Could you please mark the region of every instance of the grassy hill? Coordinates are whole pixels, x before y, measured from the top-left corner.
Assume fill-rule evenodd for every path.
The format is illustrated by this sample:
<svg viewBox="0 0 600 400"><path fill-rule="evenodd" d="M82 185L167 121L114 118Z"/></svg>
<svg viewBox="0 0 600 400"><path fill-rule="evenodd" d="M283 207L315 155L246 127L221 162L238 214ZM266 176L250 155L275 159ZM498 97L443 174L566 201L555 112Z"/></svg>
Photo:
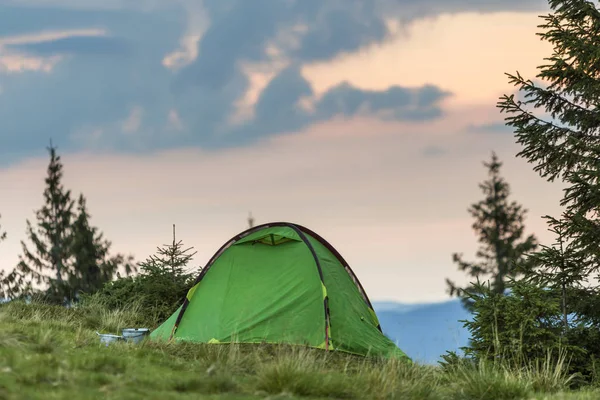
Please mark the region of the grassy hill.
<svg viewBox="0 0 600 400"><path fill-rule="evenodd" d="M445 370L436 366L411 365L395 361L380 361L298 347L236 345L160 344L147 341L137 345L121 343L106 347L101 345L95 331L117 333L124 327L139 326L144 322L138 310L108 311L98 303L70 309L37 304L10 303L0 305L0 399L234 399L454 399L600 399L600 391L564 392L567 379L560 368L530 368L517 371L498 365L460 366Z"/></svg>

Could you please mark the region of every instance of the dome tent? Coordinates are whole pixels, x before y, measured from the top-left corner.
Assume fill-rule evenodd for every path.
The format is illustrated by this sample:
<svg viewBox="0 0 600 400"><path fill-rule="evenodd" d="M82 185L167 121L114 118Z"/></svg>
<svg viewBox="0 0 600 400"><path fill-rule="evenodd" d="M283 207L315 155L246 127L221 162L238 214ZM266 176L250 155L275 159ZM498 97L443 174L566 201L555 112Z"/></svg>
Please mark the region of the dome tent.
<svg viewBox="0 0 600 400"><path fill-rule="evenodd" d="M253 227L237 235L222 246L202 270L180 307L150 335L151 340L171 340L207 343L281 343L342 351L365 356L409 358L389 339L383 334L374 310L362 286L344 259L325 239L308 229L292 223L278 222Z"/></svg>

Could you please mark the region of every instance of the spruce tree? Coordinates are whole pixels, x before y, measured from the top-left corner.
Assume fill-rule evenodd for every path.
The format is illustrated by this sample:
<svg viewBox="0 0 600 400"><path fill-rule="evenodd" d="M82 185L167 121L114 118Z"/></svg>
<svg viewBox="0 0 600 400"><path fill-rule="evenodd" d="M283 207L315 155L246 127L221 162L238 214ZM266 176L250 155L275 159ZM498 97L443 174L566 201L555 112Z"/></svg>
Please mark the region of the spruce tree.
<svg viewBox="0 0 600 400"><path fill-rule="evenodd" d="M173 282L177 281L183 277L184 280L189 278L189 272L185 268L195 255L196 251L189 253L194 247L184 248L182 240L176 241L175 225L173 225L173 240L171 244L158 247L156 254L151 255L143 262L138 265L145 274L167 275L171 278Z"/></svg>
<svg viewBox="0 0 600 400"><path fill-rule="evenodd" d="M102 288L104 284L112 280L123 266L126 276L135 271L131 257L127 258L122 255L109 256L111 244L96 227L91 226L89 221L90 217L87 208L85 197L80 193L77 205L77 217L72 226L72 237L70 251L73 257L72 268L69 272L69 285L73 293L73 300L77 300L81 293L91 294Z"/></svg>
<svg viewBox="0 0 600 400"><path fill-rule="evenodd" d="M514 94L502 96L497 106L506 114L506 124L514 129L517 141L523 148L518 154L532 164L541 177L549 181L561 179L566 187L560 204L565 208L561 234L564 239L569 242L569 258L578 260L569 269L570 276L580 277L582 281L587 281L585 290L579 290L577 317L584 327L600 326L600 311L598 301L599 287L595 279L600 269L600 43L600 12L592 2L583 0L558 1L550 0L551 13L543 17L541 39L553 44L553 51L546 64L539 67L538 80L542 81L543 85L522 77L518 72L514 75L508 74L509 80L524 96L524 100L516 100ZM563 275L555 274L555 283L560 283ZM557 257L551 262L560 265L562 259Z"/></svg>
<svg viewBox="0 0 600 400"><path fill-rule="evenodd" d="M36 213L37 223L35 227L27 220L27 234L33 245L33 250L29 250L25 243L21 241L23 253L20 257L20 261L16 272L39 285L47 286L46 299L53 302L62 303L69 297L68 282L64 281L69 275L71 264L70 240L72 236L70 231L73 218L73 210L74 203L71 197L71 192L62 186L63 168L60 156L56 155L56 148L50 143L49 151L50 159L45 180L46 187L43 193L45 203Z"/></svg>
<svg viewBox="0 0 600 400"><path fill-rule="evenodd" d="M546 289L553 290L559 298L563 331L567 331L569 327L568 315L573 311L572 299L580 290L584 290L586 276L581 274L580 263L580 255L565 238L566 222L565 218L558 220L549 216L545 216L550 227L550 231L555 234L557 241L553 246L542 245L540 250L532 255L531 259L535 264L536 268L532 269L525 277L524 281Z"/></svg>
<svg viewBox="0 0 600 400"><path fill-rule="evenodd" d="M491 280L491 291L502 296L505 292L506 280L518 276L519 268L525 265L525 256L536 248L537 244L535 236L531 235L523 239L524 229L524 221L526 210L520 205L515 202L509 202L510 189L508 183L499 175L502 164L493 152L491 162L484 162L484 166L488 169L489 179L479 185L485 197L480 201L471 205L468 211L475 220L472 226L478 236L478 241L481 245L476 255L480 260L476 262L464 261L461 254L453 253L453 260L461 271L465 271L469 276L478 280L487 278ZM467 308L471 309L473 299L464 291L475 286L464 288L458 287L453 281L446 279L450 295L460 297Z"/></svg>

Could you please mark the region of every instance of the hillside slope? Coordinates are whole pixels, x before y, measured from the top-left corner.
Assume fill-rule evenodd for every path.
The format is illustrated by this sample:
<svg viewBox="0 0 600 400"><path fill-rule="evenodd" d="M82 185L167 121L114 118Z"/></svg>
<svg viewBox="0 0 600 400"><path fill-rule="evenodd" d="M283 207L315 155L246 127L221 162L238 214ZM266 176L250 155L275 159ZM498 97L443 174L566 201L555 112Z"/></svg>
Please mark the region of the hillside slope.
<svg viewBox="0 0 600 400"><path fill-rule="evenodd" d="M196 344L190 343L154 343L148 340L139 344L120 343L104 347L94 331L117 333L121 327L144 326L144 314L136 310L107 310L99 304L69 309L38 304L9 303L0 305L0 399L44 399L207 399L220 400L263 399L366 399L370 400L401 399L443 400L448 399L503 399L588 400L600 398L598 390L566 392L566 376L555 373L554 369L536 371L526 374L512 372L503 365L471 367L467 366L448 370L394 360L376 360L297 346Z"/></svg>

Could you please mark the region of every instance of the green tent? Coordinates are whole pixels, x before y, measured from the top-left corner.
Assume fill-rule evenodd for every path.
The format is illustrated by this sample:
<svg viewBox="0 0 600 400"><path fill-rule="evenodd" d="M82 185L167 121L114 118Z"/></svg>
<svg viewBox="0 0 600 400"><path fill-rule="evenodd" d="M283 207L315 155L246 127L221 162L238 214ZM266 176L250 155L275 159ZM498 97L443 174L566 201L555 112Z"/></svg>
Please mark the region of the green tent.
<svg viewBox="0 0 600 400"><path fill-rule="evenodd" d="M371 356L408 358L397 346L382 333L377 317L362 286L344 259L330 244L317 234L299 225L288 223L271 223L252 228L232 238L212 257L199 275L179 309L151 334L151 340L175 340L208 343L279 343L294 344Z"/></svg>

